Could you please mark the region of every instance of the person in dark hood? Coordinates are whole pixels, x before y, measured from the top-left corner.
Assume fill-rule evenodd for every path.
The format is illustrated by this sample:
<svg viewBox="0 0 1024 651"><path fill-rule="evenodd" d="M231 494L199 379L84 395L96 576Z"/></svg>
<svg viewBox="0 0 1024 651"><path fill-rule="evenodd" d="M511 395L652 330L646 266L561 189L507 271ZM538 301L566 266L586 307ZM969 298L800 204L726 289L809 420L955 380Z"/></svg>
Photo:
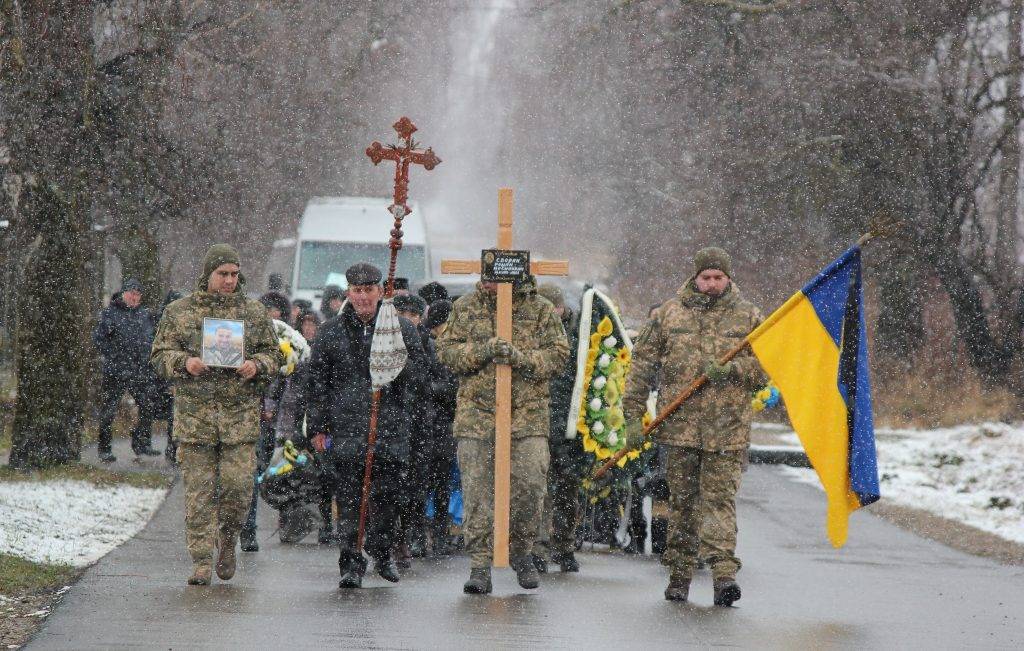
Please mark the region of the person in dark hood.
<svg viewBox="0 0 1024 651"><path fill-rule="evenodd" d="M123 396L126 392L130 394L138 407L138 419L132 430L131 437L132 450L139 456L155 456L161 454L151 447L152 425L156 406L155 385L156 378L148 362L155 331L155 322L151 314L142 304L143 295L141 282L129 277L102 312L93 333L93 342L103 358L102 372L98 454L101 461L108 463L116 460L112 452L112 424Z"/></svg>
<svg viewBox="0 0 1024 651"><path fill-rule="evenodd" d="M324 290L320 307L320 313L325 321L332 319L338 315L345 300L347 292L337 285L327 285Z"/></svg>
<svg viewBox="0 0 1024 651"><path fill-rule="evenodd" d="M373 393L370 370L370 350L383 291L381 270L367 263L359 263L347 269L348 301L340 315L322 326L313 345L309 371L307 431L310 446L319 453L325 453L335 478L333 492L338 508L340 589L360 588L367 564L357 547L357 535ZM400 577L390 552L394 542L400 477L409 456L410 425L417 406L424 403L424 356L419 334L409 321L399 318L401 340L409 356L396 379L381 388L370 493L370 510L366 528L365 549L374 560L378 574L387 581L397 582Z"/></svg>

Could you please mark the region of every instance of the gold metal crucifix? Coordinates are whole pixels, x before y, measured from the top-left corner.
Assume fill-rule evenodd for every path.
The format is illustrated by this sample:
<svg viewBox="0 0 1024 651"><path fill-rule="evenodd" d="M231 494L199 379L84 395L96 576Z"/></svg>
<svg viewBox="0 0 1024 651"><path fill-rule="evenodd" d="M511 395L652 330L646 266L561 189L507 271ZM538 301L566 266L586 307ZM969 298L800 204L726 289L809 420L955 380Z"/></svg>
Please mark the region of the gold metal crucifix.
<svg viewBox="0 0 1024 651"><path fill-rule="evenodd" d="M511 391L512 387L512 370L510 365L496 365L495 442L493 567L508 567L509 561L510 493L512 409ZM512 283L502 282L497 285L496 335L514 345L512 321ZM512 251L513 193L511 188L501 188L499 192L497 250ZM442 274L481 274L482 259L471 260L441 260L441 270ZM568 261L530 261L530 273L536 276L568 276L569 270Z"/></svg>

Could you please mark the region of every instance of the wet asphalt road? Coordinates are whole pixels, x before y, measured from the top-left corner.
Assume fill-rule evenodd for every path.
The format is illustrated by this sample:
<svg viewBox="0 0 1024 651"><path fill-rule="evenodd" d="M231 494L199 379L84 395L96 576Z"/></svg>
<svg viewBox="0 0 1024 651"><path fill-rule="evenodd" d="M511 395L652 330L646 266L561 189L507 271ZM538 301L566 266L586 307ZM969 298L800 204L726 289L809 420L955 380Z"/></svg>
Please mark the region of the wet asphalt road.
<svg viewBox="0 0 1024 651"><path fill-rule="evenodd" d="M182 491L179 483L148 527L137 537L103 559L77 583L31 643L29 649L212 648L236 649L351 648L663 648L729 646L756 648L1024 648L1024 570L965 555L909 533L864 512L854 515L848 547L833 551L823 533L824 498L816 489L788 481L773 467L752 467L745 477L740 504L740 555L745 565L738 578L745 594L733 609L712 607L710 576L701 572L691 591L692 603L674 604L661 599L667 574L655 560L604 553L582 553L580 575L546 575L538 591L519 590L510 570L497 571L493 596L464 596L460 588L468 572L465 558L418 561L395 586L369 573L362 590L339 592L335 550L309 543L287 546L271 537L273 512L261 509L261 552L242 555L236 579L207 588L185 586L190 569L182 532Z"/></svg>

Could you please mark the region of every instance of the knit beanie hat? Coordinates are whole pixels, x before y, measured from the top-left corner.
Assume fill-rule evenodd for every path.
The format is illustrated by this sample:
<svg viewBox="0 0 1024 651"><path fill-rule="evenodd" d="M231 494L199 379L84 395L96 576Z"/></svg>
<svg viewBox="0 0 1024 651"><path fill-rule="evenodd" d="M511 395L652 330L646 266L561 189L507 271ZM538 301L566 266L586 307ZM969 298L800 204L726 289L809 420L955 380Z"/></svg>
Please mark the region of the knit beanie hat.
<svg viewBox="0 0 1024 651"><path fill-rule="evenodd" d="M215 244L208 249L203 262L203 272L198 284L201 290L207 290L207 282L211 274L219 267L224 264L231 264L240 265L240 258L236 250L228 244Z"/></svg>
<svg viewBox="0 0 1024 651"><path fill-rule="evenodd" d="M698 251L694 257L694 274L695 276L708 269L713 269L721 271L727 276L731 277L732 273L731 268L731 259L728 253L724 250L718 247L707 247Z"/></svg>

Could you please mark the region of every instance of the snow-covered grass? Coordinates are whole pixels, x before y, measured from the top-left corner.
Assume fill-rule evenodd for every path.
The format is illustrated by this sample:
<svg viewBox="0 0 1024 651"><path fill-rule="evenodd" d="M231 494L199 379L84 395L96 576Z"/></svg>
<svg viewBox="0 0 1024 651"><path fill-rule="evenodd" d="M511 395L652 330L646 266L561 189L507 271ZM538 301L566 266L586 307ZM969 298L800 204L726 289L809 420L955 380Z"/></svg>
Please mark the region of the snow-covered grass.
<svg viewBox="0 0 1024 651"><path fill-rule="evenodd" d="M876 439L882 500L927 511L937 515L964 523L1014 542L1024 543L1024 424L987 423L929 430L901 430L877 429ZM821 486L812 470L787 468L783 472L797 480ZM795 433L784 437L794 444L799 444Z"/></svg>
<svg viewBox="0 0 1024 651"><path fill-rule="evenodd" d="M94 562L141 530L162 502L167 492L167 488L143 488L125 484L103 485L76 479L50 479L38 481L2 481L0 487L0 552L41 563L82 567Z"/></svg>

